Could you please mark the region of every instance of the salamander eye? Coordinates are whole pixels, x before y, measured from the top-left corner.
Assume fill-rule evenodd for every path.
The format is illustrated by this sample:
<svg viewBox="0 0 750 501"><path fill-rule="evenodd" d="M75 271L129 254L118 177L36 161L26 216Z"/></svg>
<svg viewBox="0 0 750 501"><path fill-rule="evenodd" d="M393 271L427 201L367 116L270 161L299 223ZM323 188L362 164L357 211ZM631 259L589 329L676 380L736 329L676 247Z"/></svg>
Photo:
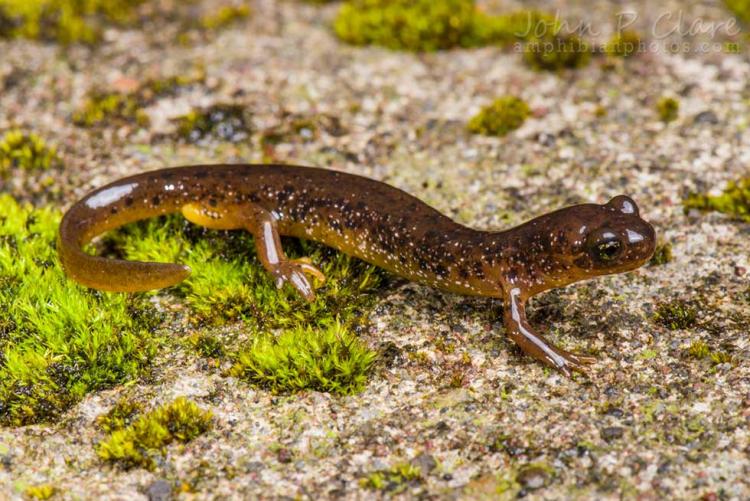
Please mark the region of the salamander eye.
<svg viewBox="0 0 750 501"><path fill-rule="evenodd" d="M613 232L609 230L601 230L591 235L589 239L589 250L594 260L602 264L606 264L611 263L617 259L622 253L624 249L623 241Z"/></svg>

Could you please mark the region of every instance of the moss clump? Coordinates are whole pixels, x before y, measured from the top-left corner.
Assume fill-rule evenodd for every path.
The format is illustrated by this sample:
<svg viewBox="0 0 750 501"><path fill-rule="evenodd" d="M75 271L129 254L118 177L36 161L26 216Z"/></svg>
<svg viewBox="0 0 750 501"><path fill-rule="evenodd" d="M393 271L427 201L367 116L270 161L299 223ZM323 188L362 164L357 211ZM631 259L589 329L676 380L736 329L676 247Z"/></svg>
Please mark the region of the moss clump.
<svg viewBox="0 0 750 501"><path fill-rule="evenodd" d="M350 330L372 303L374 291L382 281L384 275L377 268L318 244L285 239L284 246L289 258L309 256L326 276L326 283L317 290L316 299L308 304L291 286L279 290L257 259L252 237L242 231L224 232L210 231L188 223L177 215L127 226L107 238L105 245L113 255L133 260L182 262L193 269L192 275L172 289L173 293L187 302L196 321L217 325L241 319L254 338L249 346L240 348L232 373L276 392L295 391L308 388L347 394L360 390L374 356L357 342ZM217 340L198 338L189 341L205 356L216 357L226 351ZM277 339L268 332L283 330Z"/></svg>
<svg viewBox="0 0 750 501"><path fill-rule="evenodd" d="M671 330L686 329L695 325L697 320L697 309L694 304L684 301L676 300L674 301L662 303L657 306L654 318L655 321Z"/></svg>
<svg viewBox="0 0 750 501"><path fill-rule="evenodd" d="M679 115L679 101L670 97L662 97L657 101L656 109L660 120L666 123L676 120Z"/></svg>
<svg viewBox="0 0 750 501"><path fill-rule="evenodd" d="M418 483L421 479L421 472L420 468L409 463L400 463L395 465L388 470L374 472L361 479L359 483L362 488L374 490L383 490L388 492L397 493L402 492L411 484Z"/></svg>
<svg viewBox="0 0 750 501"><path fill-rule="evenodd" d="M609 40L605 47L605 52L610 56L617 57L628 58L638 53L641 43L640 35L634 31L626 30L617 33Z"/></svg>
<svg viewBox="0 0 750 501"><path fill-rule="evenodd" d="M718 365L724 363L732 363L734 359L731 355L723 351L717 351L711 350L707 343L699 340L694 342L687 348L687 353L690 357L698 360L709 359L713 365Z"/></svg>
<svg viewBox="0 0 750 501"><path fill-rule="evenodd" d="M128 23L134 21L137 7L145 2L145 0L129 0L119 1L97 0L0 0L0 38L26 38L48 40L55 40L62 43L73 43L77 42L92 43L99 40L103 26Z"/></svg>
<svg viewBox="0 0 750 501"><path fill-rule="evenodd" d="M174 442L189 442L209 429L212 423L212 415L210 411L205 411L183 396L170 403L160 407L142 416L127 428L116 430L97 445L97 453L102 459L119 463L125 467L143 467L152 470L156 465L156 459L164 454L166 446Z"/></svg>
<svg viewBox="0 0 750 501"><path fill-rule="evenodd" d="M417 51L432 51L467 45L467 35L471 33L476 12L473 0L353 0L343 4L334 23L334 30L340 39L355 45L377 44L393 49L403 49Z"/></svg>
<svg viewBox="0 0 750 501"><path fill-rule="evenodd" d="M499 16L489 16L477 10L474 0L351 0L343 4L334 22L334 31L341 40L356 45L380 45L391 49L426 52L461 47L471 47L494 44L504 45L517 40L522 40L535 31L540 22L553 27L557 25L553 16L535 11L521 11Z"/></svg>
<svg viewBox="0 0 750 501"><path fill-rule="evenodd" d="M36 134L18 129L11 129L0 140L0 176L13 168L19 168L28 170L47 169L59 161L55 148L49 146Z"/></svg>
<svg viewBox="0 0 750 501"><path fill-rule="evenodd" d="M191 346L202 356L208 358L218 358L225 355L225 350L223 345L219 339L212 335L203 333L191 336L188 340Z"/></svg>
<svg viewBox="0 0 750 501"><path fill-rule="evenodd" d="M672 261L673 257L672 250L672 244L668 242L657 245L653 255L649 262L649 266L658 266L666 264Z"/></svg>
<svg viewBox="0 0 750 501"><path fill-rule="evenodd" d="M581 38L573 34L550 33L544 36L530 40L524 45L524 59L533 68L538 70L555 71L585 67L591 59L591 47Z"/></svg>
<svg viewBox="0 0 750 501"><path fill-rule="evenodd" d="M110 433L114 431L122 429L130 425L138 414L142 412L142 405L134 400L127 398L122 398L105 414L98 416L96 420L97 425L105 432Z"/></svg>
<svg viewBox="0 0 750 501"><path fill-rule="evenodd" d="M366 375L376 359L376 353L370 350L339 323L335 323L325 328L315 329L300 327L284 331L276 337L270 334L263 334L256 337L249 348L240 353L237 362L231 370L231 374L276 393L281 393L310 390L346 395L354 394L362 390L366 381Z"/></svg>
<svg viewBox="0 0 750 501"><path fill-rule="evenodd" d="M201 68L189 74L150 79L141 83L131 92L112 92L95 89L89 93L83 106L73 114L72 119L75 124L82 127L92 127L110 125L118 125L134 123L142 127L149 126L149 117L142 109L152 104L159 98L175 95L179 90L190 86L200 84L205 81L205 74Z"/></svg>
<svg viewBox="0 0 750 501"><path fill-rule="evenodd" d="M688 351L688 355L694 358L698 359L702 359L707 357L710 355L710 351L709 347L705 342L701 341L695 341L689 346Z"/></svg>
<svg viewBox="0 0 750 501"><path fill-rule="evenodd" d="M691 193L683 202L684 210L697 209L701 211L717 211L726 214L743 221L750 222L750 177L734 181L729 182L721 195L714 196L705 194Z"/></svg>
<svg viewBox="0 0 750 501"><path fill-rule="evenodd" d="M343 4L334 23L334 30L339 38L354 45L379 45L396 50L406 50L426 52L461 47L474 47L490 45L507 45L517 41L527 41L524 50L526 61L536 69L556 71L567 68L579 68L588 64L592 53L589 45L576 35L559 33L560 24L554 16L534 10L525 10L497 16L491 16L477 10L474 0L351 0Z"/></svg>
<svg viewBox="0 0 750 501"><path fill-rule="evenodd" d="M505 46L517 42L527 41L542 33L557 33L561 26L555 15L536 10L521 10L500 15L493 16L478 12L475 16L472 32L467 37L466 47L476 47L490 45Z"/></svg>
<svg viewBox="0 0 750 501"><path fill-rule="evenodd" d="M731 12L739 19L747 23L750 23L750 0L724 0L724 3Z"/></svg>
<svg viewBox="0 0 750 501"><path fill-rule="evenodd" d="M712 351L710 355L710 359L713 364L717 365L725 363L734 363L734 357L730 354L726 352L722 351Z"/></svg>
<svg viewBox="0 0 750 501"><path fill-rule="evenodd" d="M483 108L478 114L471 118L467 126L470 132L488 135L503 136L520 127L524 122L530 113L530 109L526 103L520 98L513 96L505 96L497 99L491 104Z"/></svg>
<svg viewBox="0 0 750 501"><path fill-rule="evenodd" d="M215 30L223 28L232 24L237 21L248 18L251 12L249 7L245 5L226 5L228 6L223 6L216 11L201 17L200 21L200 25L203 29L210 30Z"/></svg>
<svg viewBox="0 0 750 501"><path fill-rule="evenodd" d="M9 195L1 195L0 200L0 308L4 315L0 316L0 423L16 425L39 422L55 416L79 400L89 392L125 382L136 377L154 354L156 346L153 316L133 312L149 313L150 307L124 295L92 293L68 280L58 265L55 248L56 234L60 214L52 210L20 205Z"/></svg>
<svg viewBox="0 0 750 501"><path fill-rule="evenodd" d="M326 284L317 291L316 300L306 303L290 285L280 290L275 287L273 280L258 261L252 237L243 231L226 232L210 231L188 223L179 215L127 226L108 238L107 247L115 249L115 255L133 260L182 262L193 269L192 275L172 289L177 296L184 298L198 321L219 325L229 321L244 320L251 329L259 331L310 325L318 327L332 324L337 318L347 325L372 302L372 293L382 282L384 274L377 268L318 244L284 239L285 251L290 258L309 256L326 276Z"/></svg>
<svg viewBox="0 0 750 501"><path fill-rule="evenodd" d="M187 114L176 119L177 135L184 140L193 143L210 139L235 142L241 141L247 138L250 132L250 118L248 110L243 106L232 104L220 103L209 107L194 110Z"/></svg>
<svg viewBox="0 0 750 501"><path fill-rule="evenodd" d="M133 95L114 92L93 91L88 97L83 107L74 113L72 118L75 125L86 127L101 126L101 125L126 122L127 123L133 122L140 126L145 127L149 125L149 119L142 109L143 104Z"/></svg>
<svg viewBox="0 0 750 501"><path fill-rule="evenodd" d="M29 498L33 499L42 500L46 500L52 498L56 494L57 490L53 485L49 484L41 484L43 485L31 486L27 487L24 491L24 495Z"/></svg>
<svg viewBox="0 0 750 501"><path fill-rule="evenodd" d="M658 356L658 352L654 350L649 349L645 349L645 350L638 354L637 358L644 360L649 360L654 359Z"/></svg>

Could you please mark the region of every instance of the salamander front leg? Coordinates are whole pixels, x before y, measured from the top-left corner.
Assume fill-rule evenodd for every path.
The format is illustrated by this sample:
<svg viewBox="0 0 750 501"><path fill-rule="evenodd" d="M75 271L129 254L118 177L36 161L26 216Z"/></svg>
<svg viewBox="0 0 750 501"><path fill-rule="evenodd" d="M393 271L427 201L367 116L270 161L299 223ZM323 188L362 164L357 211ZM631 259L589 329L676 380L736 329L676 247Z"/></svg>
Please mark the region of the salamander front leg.
<svg viewBox="0 0 750 501"><path fill-rule="evenodd" d="M213 229L245 229L253 235L259 259L266 270L274 277L277 288L281 288L288 281L306 300L311 301L315 298L314 289L308 278L308 274L321 282L325 282L325 275L316 267L311 264L310 258L288 259L284 254L275 218L270 212L256 205L249 205L209 208L205 207L200 204L188 204L182 207L182 213L190 222Z"/></svg>
<svg viewBox="0 0 750 501"><path fill-rule="evenodd" d="M574 354L558 348L548 342L544 338L533 331L526 318L525 307L525 301L519 288L513 288L506 300L504 315L504 323L509 337L528 355L549 366L557 369L567 376L571 376L572 371L586 374L586 365L594 363L596 358Z"/></svg>

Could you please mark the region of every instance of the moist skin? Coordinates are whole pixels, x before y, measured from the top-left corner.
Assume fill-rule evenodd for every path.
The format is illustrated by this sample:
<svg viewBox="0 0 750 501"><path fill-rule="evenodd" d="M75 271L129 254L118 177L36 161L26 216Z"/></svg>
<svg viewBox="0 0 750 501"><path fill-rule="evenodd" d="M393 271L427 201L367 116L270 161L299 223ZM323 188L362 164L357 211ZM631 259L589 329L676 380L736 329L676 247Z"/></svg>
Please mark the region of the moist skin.
<svg viewBox="0 0 750 501"><path fill-rule="evenodd" d="M638 206L628 196L618 195L605 204L582 204L553 211L506 231L483 231L462 226L404 191L368 178L325 169L298 166L237 164L187 166L147 172L119 180L91 192L71 207L60 224L58 247L60 259L67 276L88 287L115 292L136 292L169 287L187 278L191 269L181 264L127 261L102 258L85 253L81 248L98 235L131 222L180 211L190 222L214 229L243 229L253 234L259 259L280 287L289 282L308 301L315 297L310 277L324 280L324 274L307 259L287 259L280 244L281 234L317 241L409 279L455 293L500 298L504 303L504 322L508 336L527 354L569 376L572 371L582 372L595 359L561 350L533 331L526 318L525 307L528 298L546 290L601 275L625 272L638 268L649 260L655 248L655 229L639 216Z"/></svg>

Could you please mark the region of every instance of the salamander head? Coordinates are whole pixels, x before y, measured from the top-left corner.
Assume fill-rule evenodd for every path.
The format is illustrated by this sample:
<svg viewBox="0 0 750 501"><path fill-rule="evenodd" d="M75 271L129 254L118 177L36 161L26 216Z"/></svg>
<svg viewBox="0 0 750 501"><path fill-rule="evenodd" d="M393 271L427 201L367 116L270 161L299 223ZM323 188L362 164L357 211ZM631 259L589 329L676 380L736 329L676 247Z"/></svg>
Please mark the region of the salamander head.
<svg viewBox="0 0 750 501"><path fill-rule="evenodd" d="M655 232L653 227L639 216L639 210L634 201L626 196L620 194L605 204L585 204L565 208L543 216L519 227L521 239L526 245L520 249L526 262L532 263L532 275L524 278L529 291L533 293L601 275L620 273L638 268L650 260L655 248Z"/></svg>
<svg viewBox="0 0 750 501"><path fill-rule="evenodd" d="M575 212L577 208L580 213L572 217L567 229L568 234L577 234L577 238L569 239L571 261L576 272L584 277L624 272L638 268L650 259L655 249L655 231L651 224L641 218L636 203L630 198L624 195L618 195L604 205L584 205L567 209Z"/></svg>

